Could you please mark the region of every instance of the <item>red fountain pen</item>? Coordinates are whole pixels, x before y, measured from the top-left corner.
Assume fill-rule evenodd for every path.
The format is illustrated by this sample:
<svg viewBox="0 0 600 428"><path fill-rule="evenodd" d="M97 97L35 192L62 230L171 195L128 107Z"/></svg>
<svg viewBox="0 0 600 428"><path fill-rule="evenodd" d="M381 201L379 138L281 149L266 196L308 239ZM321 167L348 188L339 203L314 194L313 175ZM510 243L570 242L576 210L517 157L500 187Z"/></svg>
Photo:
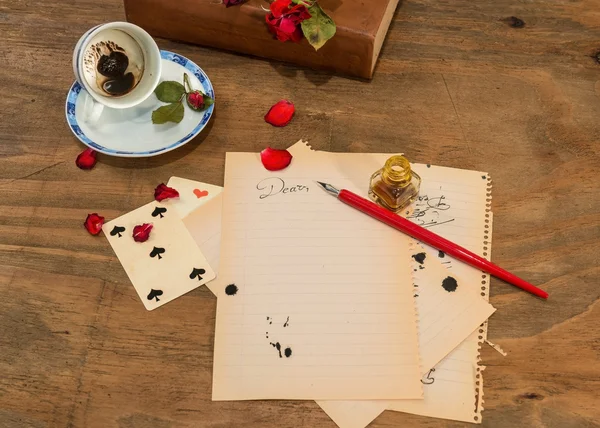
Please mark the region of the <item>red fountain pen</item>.
<svg viewBox="0 0 600 428"><path fill-rule="evenodd" d="M376 204L345 189L339 190L331 185L316 181L324 190L346 204L402 232L478 269L488 273L536 296L547 299L548 293L466 249L396 214L391 212Z"/></svg>

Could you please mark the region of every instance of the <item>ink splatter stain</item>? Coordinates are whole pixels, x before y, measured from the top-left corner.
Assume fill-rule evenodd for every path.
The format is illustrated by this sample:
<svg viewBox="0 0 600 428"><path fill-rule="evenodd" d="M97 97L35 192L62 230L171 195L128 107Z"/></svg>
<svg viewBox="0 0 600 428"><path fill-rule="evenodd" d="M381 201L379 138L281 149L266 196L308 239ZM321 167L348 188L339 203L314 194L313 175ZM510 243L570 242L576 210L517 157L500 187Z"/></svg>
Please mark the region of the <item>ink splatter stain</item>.
<svg viewBox="0 0 600 428"><path fill-rule="evenodd" d="M482 177L482 179L486 180L484 179L488 178L484 175Z"/></svg>
<svg viewBox="0 0 600 428"><path fill-rule="evenodd" d="M445 257L445 253L443 251L439 251L438 253L438 257L440 258L444 258Z"/></svg>
<svg viewBox="0 0 600 428"><path fill-rule="evenodd" d="M522 28L525 26L525 22L521 19L514 16L513 16L506 18L502 19L502 22L506 23L508 25L512 28Z"/></svg>
<svg viewBox="0 0 600 428"><path fill-rule="evenodd" d="M417 253L419 254L412 255L412 258L420 264L424 264L423 263L426 257L426 253L422 252L423 253Z"/></svg>
<svg viewBox="0 0 600 428"><path fill-rule="evenodd" d="M288 326L289 324L289 316L288 316L286 321L283 326L284 328Z"/></svg>
<svg viewBox="0 0 600 428"><path fill-rule="evenodd" d="M238 287L234 284L229 284L225 289L226 294L230 296L232 296L236 295L238 291Z"/></svg>
<svg viewBox="0 0 600 428"><path fill-rule="evenodd" d="M442 282L442 286L445 290L449 292L453 292L457 289L458 285L456 279L450 276L445 278Z"/></svg>
<svg viewBox="0 0 600 428"><path fill-rule="evenodd" d="M292 351L289 347L285 349L284 354L286 358L288 358L292 355Z"/></svg>
<svg viewBox="0 0 600 428"><path fill-rule="evenodd" d="M272 319L270 317L266 317L267 321L269 321L270 326L272 323Z"/></svg>
<svg viewBox="0 0 600 428"><path fill-rule="evenodd" d="M269 344L276 348L279 354L279 358L282 358L281 350L281 346L279 342L273 343L272 342Z"/></svg>

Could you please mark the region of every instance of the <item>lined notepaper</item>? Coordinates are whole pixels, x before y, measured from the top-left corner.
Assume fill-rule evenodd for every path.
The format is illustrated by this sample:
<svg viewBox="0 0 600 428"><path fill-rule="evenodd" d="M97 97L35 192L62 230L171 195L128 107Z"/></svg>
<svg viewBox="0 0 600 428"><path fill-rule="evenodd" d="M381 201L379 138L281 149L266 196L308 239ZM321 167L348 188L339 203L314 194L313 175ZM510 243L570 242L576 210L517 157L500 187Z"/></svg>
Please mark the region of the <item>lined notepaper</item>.
<svg viewBox="0 0 600 428"><path fill-rule="evenodd" d="M444 258L432 257L428 255L420 266L414 274L415 278L419 320L419 339L423 371L422 381L425 393L425 400L399 400L388 402L372 400L352 401L317 401L320 407L342 428L363 428L386 409L396 410L405 408L408 413L413 409L421 409L435 412L430 403L438 397L428 397L428 391L448 393L441 410L460 412L465 406L465 395L469 395L468 401L472 415L474 407L474 393L472 385L474 367L469 367L469 376L463 375L470 354L468 350L457 352L453 351L496 310L476 293L472 293L473 284L469 284L459 276L444 268L441 262ZM458 286L454 292L448 292L441 285L443 280L450 277L456 279ZM445 389L456 385L450 383L443 383L448 381L461 383L457 396ZM469 394L464 392L470 388Z"/></svg>
<svg viewBox="0 0 600 428"><path fill-rule="evenodd" d="M489 257L491 250L491 212L489 205L491 194L488 175L480 172L418 164L413 164L414 168L422 178L420 197L411 207L408 213L403 213L415 222L485 257ZM478 366L478 344L485 335L485 328L475 330L449 355L434 367L435 371L427 370L424 380L425 400L398 400L390 404L390 409L437 417L473 422L481 422L482 368ZM317 402L341 428L363 428L386 408L387 404L377 401L321 401ZM310 156L314 153L320 153L324 156L334 156L339 169L355 171L357 179L361 177L364 196L368 185L363 178L383 164L390 154L329 154L322 152L314 152L302 142L289 149L296 156ZM439 257L441 262L449 271L461 277L470 296L487 300L489 276L444 254L442 259L438 250L425 246L429 259ZM423 315L423 308L419 306L419 323L421 331L428 321L428 317ZM421 346L422 357L427 358L428 347ZM425 298L418 301L421 306L427 303Z"/></svg>
<svg viewBox="0 0 600 428"><path fill-rule="evenodd" d="M474 422L481 422L482 368L477 366L479 337L486 333L477 329L453 351L431 370L423 368L425 399L407 400L397 400L393 402L369 400L317 401L325 411L343 428L364 428L386 408L435 417ZM489 257L491 246L491 213L489 209L489 179L486 174L416 164L415 169L422 175L421 200L416 202L411 209L413 220L458 243L481 255ZM442 265L451 273L459 276L472 297L487 293L487 276L471 267L440 254L438 250L426 247L427 255L426 261ZM216 203L213 207L204 207L184 220L192 235L198 230L197 243L209 259L211 246L204 237L214 235L214 228L208 218L219 218L221 206ZM423 314L430 295L426 293L429 284L435 284L432 270L423 269L416 272L416 282L421 285L418 299L419 313ZM310 158L314 152L301 142L289 149L294 155L294 160ZM346 154L341 156L359 157L362 163L372 163L373 154ZM337 167L346 170L358 167L353 161L349 166L338 160ZM420 328L431 322L430 317L419 317ZM421 354L426 360L430 348L421 344ZM216 281L207 285L216 294ZM390 155L377 155L383 160ZM364 177L365 171L356 174ZM452 192L450 187L445 184L453 184ZM363 183L365 191L368 183Z"/></svg>
<svg viewBox="0 0 600 428"><path fill-rule="evenodd" d="M357 190L352 176L330 164L313 158L309 163L298 156L286 170L273 173L265 170L256 154L227 153L222 224L221 255L216 290L218 300L213 381L213 400L273 399L397 399L422 397L411 267L408 239L401 234L391 234L387 226L344 205L317 187L314 180L332 181L350 190Z"/></svg>
<svg viewBox="0 0 600 428"><path fill-rule="evenodd" d="M407 412L427 416L477 423L482 423L483 395L483 366L479 365L479 345L486 336L487 321L482 328L478 328L449 355L436 365L433 375L435 382L424 386L425 400L405 400L392 402L388 408L392 410ZM459 195L453 193L446 193L447 186L429 185L436 181L441 183L445 170L420 164L418 170L429 183L425 187L426 192L434 197L450 195L457 202L441 216L440 221L454 220L434 227L432 230L464 247L489 260L491 255L491 228L493 216L490 209L491 193L491 182L488 174L474 171L464 171L450 182L454 187L464 183L464 191ZM487 301L489 294L489 275L456 260L446 256L449 271L457 273L472 286L469 291L472 295L476 295ZM431 247L426 247L429 255L434 256L439 252Z"/></svg>

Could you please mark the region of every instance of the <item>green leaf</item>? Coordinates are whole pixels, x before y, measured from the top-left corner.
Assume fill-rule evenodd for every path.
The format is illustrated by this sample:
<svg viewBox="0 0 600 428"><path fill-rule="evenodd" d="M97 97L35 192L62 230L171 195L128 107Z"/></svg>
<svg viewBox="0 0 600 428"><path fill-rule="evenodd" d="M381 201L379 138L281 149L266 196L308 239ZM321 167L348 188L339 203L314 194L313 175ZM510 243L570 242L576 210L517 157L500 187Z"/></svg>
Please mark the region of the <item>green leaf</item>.
<svg viewBox="0 0 600 428"><path fill-rule="evenodd" d="M185 94L185 89L183 85L175 81L164 81L158 85L154 92L159 100L163 102L170 103L175 103L181 100L181 97Z"/></svg>
<svg viewBox="0 0 600 428"><path fill-rule="evenodd" d="M312 17L301 22L301 26L304 35L310 44L317 50L318 50L331 38L336 34L336 26L332 18L327 15L316 1L315 3L308 7L308 10Z"/></svg>
<svg viewBox="0 0 600 428"><path fill-rule="evenodd" d="M152 122L155 124L163 124L169 122L180 123L184 116L184 108L182 102L170 103L172 104L165 105L152 112Z"/></svg>
<svg viewBox="0 0 600 428"><path fill-rule="evenodd" d="M206 95L204 97L205 108L207 108L212 105L214 104L214 99Z"/></svg>

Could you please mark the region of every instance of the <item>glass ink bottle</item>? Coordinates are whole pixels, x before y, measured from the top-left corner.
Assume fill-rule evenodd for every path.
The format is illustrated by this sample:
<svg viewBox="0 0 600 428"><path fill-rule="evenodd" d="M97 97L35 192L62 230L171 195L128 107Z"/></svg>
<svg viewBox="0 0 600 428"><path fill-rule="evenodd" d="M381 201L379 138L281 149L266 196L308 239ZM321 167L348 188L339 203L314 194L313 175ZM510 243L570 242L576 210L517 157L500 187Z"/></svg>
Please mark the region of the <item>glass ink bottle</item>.
<svg viewBox="0 0 600 428"><path fill-rule="evenodd" d="M420 187L421 179L417 173L412 170L409 161L403 156L396 155L389 158L381 169L377 171L371 176L369 190L369 197L376 203L393 212L397 212L408 206L418 195Z"/></svg>

